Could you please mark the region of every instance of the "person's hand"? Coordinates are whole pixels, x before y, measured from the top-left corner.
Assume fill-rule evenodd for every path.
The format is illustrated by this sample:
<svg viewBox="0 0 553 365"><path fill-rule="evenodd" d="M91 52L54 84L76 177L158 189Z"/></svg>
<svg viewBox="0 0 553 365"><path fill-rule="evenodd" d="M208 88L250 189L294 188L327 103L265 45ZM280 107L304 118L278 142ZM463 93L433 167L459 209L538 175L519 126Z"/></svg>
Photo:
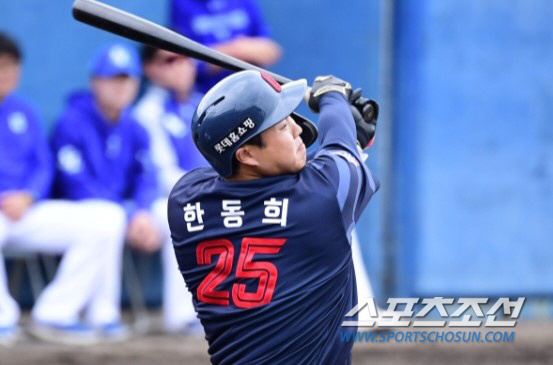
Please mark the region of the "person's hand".
<svg viewBox="0 0 553 365"><path fill-rule="evenodd" d="M349 83L336 77L331 75L325 76L317 76L314 81L310 91L304 96L309 107L313 112L318 113L320 108L319 107L319 100L321 96L329 92L337 92L342 94L347 101L349 99L352 89Z"/></svg>
<svg viewBox="0 0 553 365"><path fill-rule="evenodd" d="M269 66L276 62L280 58L281 50L278 44L269 38L261 37L253 37L239 36L227 42L221 43L213 47L218 51L247 62L262 66ZM211 71L217 71L221 68L217 66L209 64Z"/></svg>
<svg viewBox="0 0 553 365"><path fill-rule="evenodd" d="M362 93L361 89L355 89L350 96L350 107L356 127L358 145L363 149L370 147L373 143L375 134L378 115L378 104L376 101L362 97L361 94Z"/></svg>
<svg viewBox="0 0 553 365"><path fill-rule="evenodd" d="M161 245L161 235L157 226L152 216L147 211L142 211L134 214L131 219L127 229L126 239L130 246L141 251L148 252L153 252L159 249Z"/></svg>
<svg viewBox="0 0 553 365"><path fill-rule="evenodd" d="M259 37L239 37L234 42L242 59L254 64L264 66L268 66L276 62L280 56L280 47L273 41L267 38Z"/></svg>
<svg viewBox="0 0 553 365"><path fill-rule="evenodd" d="M0 211L6 215L9 219L13 221L17 221L22 218L34 201L33 195L28 192L24 191L13 191L0 194Z"/></svg>

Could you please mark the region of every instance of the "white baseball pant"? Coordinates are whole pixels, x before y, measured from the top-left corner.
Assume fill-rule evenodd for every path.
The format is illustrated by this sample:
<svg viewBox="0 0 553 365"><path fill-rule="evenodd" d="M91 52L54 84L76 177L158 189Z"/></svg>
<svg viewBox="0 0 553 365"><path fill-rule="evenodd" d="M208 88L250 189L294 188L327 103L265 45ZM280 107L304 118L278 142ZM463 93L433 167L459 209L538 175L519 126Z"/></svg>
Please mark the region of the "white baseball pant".
<svg viewBox="0 0 553 365"><path fill-rule="evenodd" d="M117 204L100 200L67 201L61 200L46 200L35 204L19 221L12 222L0 212L0 255L3 249L50 254L63 254L59 267L53 280L40 295L33 308L32 316L35 321L62 324L72 324L79 320L83 311L91 325L106 324L120 319L121 254L123 247L126 218L124 210ZM0 327L15 325L19 319L20 311L17 304L8 292L6 276L3 257L0 257Z"/></svg>

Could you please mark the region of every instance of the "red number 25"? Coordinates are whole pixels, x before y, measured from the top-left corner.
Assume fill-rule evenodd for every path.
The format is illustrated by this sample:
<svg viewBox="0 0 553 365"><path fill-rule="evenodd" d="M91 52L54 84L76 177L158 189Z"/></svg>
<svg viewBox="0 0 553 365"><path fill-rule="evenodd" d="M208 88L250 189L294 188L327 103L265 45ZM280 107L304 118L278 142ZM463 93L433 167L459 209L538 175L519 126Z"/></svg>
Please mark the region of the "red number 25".
<svg viewBox="0 0 553 365"><path fill-rule="evenodd" d="M278 269L273 263L266 261L253 261L254 254L277 254L287 239L269 238L256 238L246 237L242 241L235 277L240 278L257 278L259 282L256 292L247 292L245 284L235 282L232 286L232 298L234 305L240 308L250 308L265 305L271 302L278 276ZM212 257L218 254L218 259L212 271L202 280L197 289L197 296L200 301L211 304L226 306L230 305L230 292L222 290L216 290L217 286L229 276L232 270L234 254L234 245L227 239L217 239L201 242L196 249L196 257L198 265L208 265L212 263Z"/></svg>

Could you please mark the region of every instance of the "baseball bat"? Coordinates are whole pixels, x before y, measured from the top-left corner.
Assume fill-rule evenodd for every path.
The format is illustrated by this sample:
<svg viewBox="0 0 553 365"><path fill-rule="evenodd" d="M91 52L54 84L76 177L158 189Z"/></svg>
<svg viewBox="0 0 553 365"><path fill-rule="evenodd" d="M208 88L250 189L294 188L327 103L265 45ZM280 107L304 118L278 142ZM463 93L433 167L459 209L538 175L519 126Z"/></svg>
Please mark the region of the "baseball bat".
<svg viewBox="0 0 553 365"><path fill-rule="evenodd" d="M281 84L288 83L292 80L249 63L235 58L198 43L167 28L135 15L122 10L94 0L75 0L72 7L73 17L78 20L90 25L138 42L207 62L233 71L254 70L268 74ZM316 138L318 130L309 123L302 123L302 128L308 128ZM293 116L300 120L309 120L294 111ZM371 107L369 116L366 120L371 119L375 113L375 109ZM306 92L306 97L310 91L310 87Z"/></svg>
<svg viewBox="0 0 553 365"><path fill-rule="evenodd" d="M167 28L117 8L92 0L75 0L72 7L73 17L84 23L141 43L208 62L232 71L255 70L266 73L282 84L292 81L287 78L220 52L191 40Z"/></svg>

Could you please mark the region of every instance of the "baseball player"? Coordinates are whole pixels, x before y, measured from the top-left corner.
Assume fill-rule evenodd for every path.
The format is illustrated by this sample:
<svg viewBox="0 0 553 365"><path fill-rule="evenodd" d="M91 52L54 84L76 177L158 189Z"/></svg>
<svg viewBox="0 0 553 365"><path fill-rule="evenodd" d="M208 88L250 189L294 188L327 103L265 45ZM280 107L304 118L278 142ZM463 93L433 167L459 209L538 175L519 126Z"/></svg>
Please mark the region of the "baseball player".
<svg viewBox="0 0 553 365"><path fill-rule="evenodd" d="M189 38L229 55L256 65L267 66L275 63L280 57L281 52L280 47L275 41L270 38L269 30L263 18L256 0L171 0L170 22L173 29ZM224 70L217 66L199 61L197 85L200 92L205 93L217 82L226 76L230 75L230 71Z"/></svg>
<svg viewBox="0 0 553 365"><path fill-rule="evenodd" d="M164 199L155 205L156 216L163 227L162 259L164 276L163 287L163 317L165 330L169 332L185 334L196 329L201 329L192 304L192 299L178 270L167 222L167 197L178 179L188 171L201 166L209 166L194 144L190 129L190 120L203 95L194 90L196 66L192 59L170 52L144 45L141 53L144 73L151 84L137 104L134 110L135 117L148 133L151 145L151 155Z"/></svg>
<svg viewBox="0 0 553 365"><path fill-rule="evenodd" d="M196 145L212 167L190 171L175 186L169 198L169 223L179 267L194 299L194 305L205 331L212 363L220 364L350 364L352 343L340 341L339 332L353 331L357 328L341 327L344 316L357 303L356 282L351 251L351 232L357 219L379 185L364 164L357 149L358 140L365 146L373 139L375 118L370 110L377 105L357 95L351 98L351 88L348 83L331 76L316 78L307 102L313 110L320 111L319 124L320 147L313 158L306 162L306 149L316 138L316 129L311 122L292 113L300 103L307 88L305 80L297 80L281 86L269 76L255 71L242 71L221 81L205 95L194 114L192 132ZM348 97L356 110L355 122Z"/></svg>
<svg viewBox="0 0 553 365"><path fill-rule="evenodd" d="M41 123L30 104L14 92L19 80L21 64L21 54L16 43L6 35L0 34L0 151L0 246L0 251L38 252L63 256L54 279L40 295L32 311L31 333L46 340L71 344L92 344L105 335L113 339L119 318L119 295L114 291L113 268L118 265L125 220L124 210L112 203L91 200L82 206L72 202L48 199L53 169L50 151L41 130ZM8 292L3 258L0 254L0 343L10 343L16 339L19 308ZM87 322L81 320L81 312L87 312Z"/></svg>
<svg viewBox="0 0 553 365"><path fill-rule="evenodd" d="M158 196L158 187L150 158L148 137L146 132L135 120L129 107L138 90L141 70L137 52L130 47L120 44L110 44L100 50L92 62L91 75L91 90L78 91L70 95L67 106L58 121L52 133L51 142L56 160L55 191L64 198L86 204L87 199L98 199L116 204L125 209L126 213L124 240L122 236L121 245L125 241L132 247L148 252L160 249L160 228L152 214L153 203ZM120 260L119 265L113 268L109 274L114 284L114 289L119 299L121 266ZM90 224L95 225L95 221L91 219Z"/></svg>

